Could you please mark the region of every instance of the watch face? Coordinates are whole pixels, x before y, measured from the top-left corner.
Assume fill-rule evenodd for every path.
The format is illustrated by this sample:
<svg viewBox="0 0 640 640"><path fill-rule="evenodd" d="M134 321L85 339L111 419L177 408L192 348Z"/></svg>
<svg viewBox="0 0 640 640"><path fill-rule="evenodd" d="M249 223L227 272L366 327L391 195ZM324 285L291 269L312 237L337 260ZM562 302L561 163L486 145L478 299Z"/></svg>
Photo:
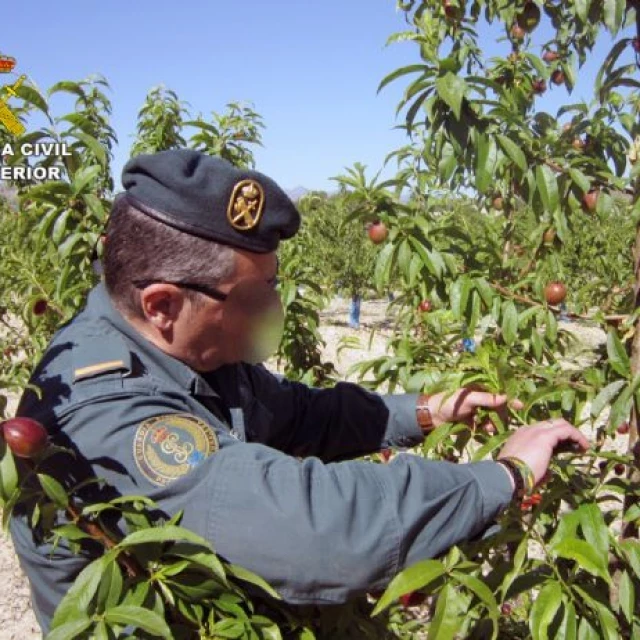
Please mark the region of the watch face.
<svg viewBox="0 0 640 640"><path fill-rule="evenodd" d="M416 410L417 418L418 422L421 427L431 427L433 423L430 410L426 405L419 405Z"/></svg>

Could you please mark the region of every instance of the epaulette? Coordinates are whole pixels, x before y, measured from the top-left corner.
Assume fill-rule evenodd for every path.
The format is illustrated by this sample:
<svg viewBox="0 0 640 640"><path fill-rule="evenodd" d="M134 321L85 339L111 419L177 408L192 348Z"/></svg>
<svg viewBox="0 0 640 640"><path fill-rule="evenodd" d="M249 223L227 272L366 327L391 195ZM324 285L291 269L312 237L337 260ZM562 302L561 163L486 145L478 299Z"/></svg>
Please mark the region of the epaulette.
<svg viewBox="0 0 640 640"><path fill-rule="evenodd" d="M98 376L119 371L124 375L131 373L132 367L132 359L131 352L122 336L114 332L93 337L85 337L84 341L74 346L72 357L73 375L74 383L79 381Z"/></svg>

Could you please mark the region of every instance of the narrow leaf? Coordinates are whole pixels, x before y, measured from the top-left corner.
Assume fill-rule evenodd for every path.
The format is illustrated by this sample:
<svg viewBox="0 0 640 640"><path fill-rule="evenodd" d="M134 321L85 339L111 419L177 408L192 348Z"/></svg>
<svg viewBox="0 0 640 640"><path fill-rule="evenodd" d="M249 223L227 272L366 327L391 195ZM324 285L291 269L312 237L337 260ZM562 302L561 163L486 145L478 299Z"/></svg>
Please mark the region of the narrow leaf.
<svg viewBox="0 0 640 640"><path fill-rule="evenodd" d="M62 508L67 507L69 500L67 493L62 485L52 477L44 474L36 474L44 491L49 498L58 506Z"/></svg>
<svg viewBox="0 0 640 640"><path fill-rule="evenodd" d="M497 138L500 145L504 151L515 164L524 172L526 172L528 168L526 157L519 145L506 136L498 133Z"/></svg>
<svg viewBox="0 0 640 640"><path fill-rule="evenodd" d="M464 79L450 72L440 77L436 81L436 89L440 98L451 108L457 120L460 120L462 103L463 99L468 88L467 84Z"/></svg>
<svg viewBox="0 0 640 640"><path fill-rule="evenodd" d="M388 586L381 598L377 602L371 616L374 616L378 614L403 595L409 592L426 586L431 582L444 574L445 570L441 562L434 560L424 560L414 564L395 576Z"/></svg>
<svg viewBox="0 0 640 640"><path fill-rule="evenodd" d="M174 637L164 618L150 610L137 607L127 606L122 605L109 610L105 612L104 617L105 621L111 624L121 624L143 630L152 635L170 639Z"/></svg>
<svg viewBox="0 0 640 640"><path fill-rule="evenodd" d="M533 640L548 640L548 628L560 606L562 593L560 585L554 581L549 581L543 586L534 602L530 612L529 625L532 634Z"/></svg>
<svg viewBox="0 0 640 640"><path fill-rule="evenodd" d="M547 212L553 213L559 207L559 197L557 181L556 177L551 168L545 165L539 165L536 169L536 182L542 201L544 207Z"/></svg>
<svg viewBox="0 0 640 640"><path fill-rule="evenodd" d="M576 561L580 567L595 576L601 578L610 585L611 579L606 563L606 559L599 555L597 551L588 543L582 540L576 539L565 539L556 545L554 551L558 556Z"/></svg>

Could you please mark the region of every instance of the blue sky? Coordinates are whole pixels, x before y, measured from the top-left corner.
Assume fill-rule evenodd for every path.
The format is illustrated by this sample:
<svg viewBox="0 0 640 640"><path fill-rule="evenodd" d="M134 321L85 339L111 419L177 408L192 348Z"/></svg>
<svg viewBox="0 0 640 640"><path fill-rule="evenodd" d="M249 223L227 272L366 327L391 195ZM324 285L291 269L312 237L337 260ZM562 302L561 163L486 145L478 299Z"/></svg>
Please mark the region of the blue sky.
<svg viewBox="0 0 640 640"><path fill-rule="evenodd" d="M74 0L42 3L12 2L3 7L0 51L18 58L18 72L27 73L43 90L62 79L80 80L93 72L103 74L110 83L113 106L112 123L120 139L114 162L117 190L120 186L120 172L129 155L138 111L150 87L163 83L191 105L193 112L222 111L228 101L251 101L265 121L264 147L256 151L257 167L289 190L296 186L332 190L336 187L329 179L357 161L367 164L371 173L381 168L386 154L404 143L404 133L394 129L396 105L406 84L401 80L376 95L379 80L397 67L419 61L416 46L408 42L384 48L388 35L404 28L403 14L396 11L395 0L276 0L272 2L249 0L239 3L200 0L188 2L138 0L129 2L91 3ZM605 34L580 76L572 101L591 98L596 69L612 43ZM501 32L485 28L479 33L487 57L506 51L507 44L497 42ZM564 88L552 88L538 103L552 114L567 98ZM534 32L534 42L541 45L551 34L542 28ZM54 113L64 113L54 99Z"/></svg>

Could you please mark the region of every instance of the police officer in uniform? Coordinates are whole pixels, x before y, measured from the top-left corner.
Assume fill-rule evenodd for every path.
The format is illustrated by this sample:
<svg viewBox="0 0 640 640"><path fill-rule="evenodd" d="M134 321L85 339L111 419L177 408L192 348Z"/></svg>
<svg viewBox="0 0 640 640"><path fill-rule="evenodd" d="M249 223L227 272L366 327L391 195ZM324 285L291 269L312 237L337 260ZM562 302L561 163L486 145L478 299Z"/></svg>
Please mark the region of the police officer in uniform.
<svg viewBox="0 0 640 640"><path fill-rule="evenodd" d="M387 466L352 459L388 447L418 446L430 429L449 421L471 422L478 407L505 411L507 398L461 388L453 396L410 394L380 395L343 381L331 389L317 389L274 375L261 364L279 342L283 314L276 287L278 243L296 234L301 217L283 190L270 177L191 150L181 149L134 157L123 168L124 192L116 198L107 226L102 281L90 292L84 309L56 333L31 380L43 393L24 392L17 414L42 421L54 442L73 447L78 461L57 470L59 475L102 478L121 495L148 495L168 515L184 510L183 525L211 541L219 555L264 577L290 604L335 604L365 593L382 590L397 573L417 561L438 556L458 542L484 534L502 510L543 479L555 447L566 439L585 451L589 443L579 431L560 418L518 429L506 442L497 460L459 464L400 454ZM47 633L55 608L88 558L34 540L25 517L17 511L10 530L22 566L30 580L34 610L42 629Z"/></svg>

